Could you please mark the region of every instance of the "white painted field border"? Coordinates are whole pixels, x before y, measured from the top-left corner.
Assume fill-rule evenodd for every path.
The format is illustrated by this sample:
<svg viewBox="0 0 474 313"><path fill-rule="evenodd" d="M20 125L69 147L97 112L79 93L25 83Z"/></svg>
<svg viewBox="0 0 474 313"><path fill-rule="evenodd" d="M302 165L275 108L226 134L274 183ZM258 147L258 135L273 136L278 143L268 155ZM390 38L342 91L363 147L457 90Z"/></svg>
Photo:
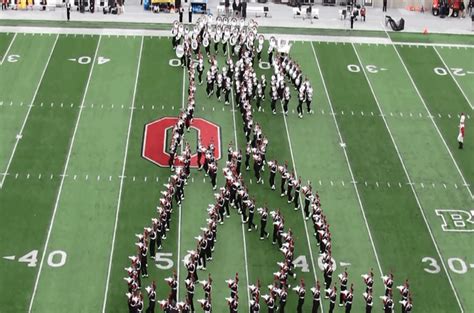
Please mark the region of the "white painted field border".
<svg viewBox="0 0 474 313"><path fill-rule="evenodd" d="M113 234L112 238L111 249L109 259L107 275L104 296L104 300L102 308L102 312L106 311L108 289L110 278L113 257L115 244L116 234L121 203L123 187L124 182L126 165L128 148L132 122L133 117L133 113L135 110L131 109L130 114L126 140L125 145L123 161L122 170L120 178L120 183L115 219ZM142 35L141 41L136 73L134 89L132 99L132 109L135 105L135 102L138 80L140 69L144 38Z"/></svg>
<svg viewBox="0 0 474 313"><path fill-rule="evenodd" d="M28 119L35 100L42 82L42 81L47 69L53 53L55 49L57 41L58 41L59 35L57 35L49 55L46 63L44 67L35 91L34 93L26 114L19 132L16 137L16 140L11 154L6 167L5 173L8 173L10 167L16 151L19 141L22 137L25 126ZM0 189L2 189L5 181L6 175L4 175L0 181Z"/></svg>
<svg viewBox="0 0 474 313"><path fill-rule="evenodd" d="M241 225L242 234L244 249L245 270L246 274L246 285L247 303L249 307L250 305L250 292L248 287L249 285L248 263L247 250L246 240L245 229L244 224ZM234 133L235 149L238 149L238 143L236 125L235 111L234 95L232 90L231 93L232 113L233 123ZM227 45L227 55L230 56L230 48L228 44Z"/></svg>
<svg viewBox="0 0 474 313"><path fill-rule="evenodd" d="M42 34L64 34L77 36L86 34L89 35L102 35L109 36L113 35L124 36L142 36L170 38L171 34L169 30L154 30L132 29L112 29L102 28L98 29L90 28L56 28L38 27L4 26L1 30L13 33ZM380 45L387 45L392 44L390 37L365 37L333 36L311 35L282 34L264 33L266 38L273 36L284 39L288 39L293 42L297 41L306 42L310 42L349 43L362 43ZM474 45L466 44L433 43L417 42L394 42L393 44L399 45L431 47L432 46L442 47L465 48L474 49Z"/></svg>
<svg viewBox="0 0 474 313"><path fill-rule="evenodd" d="M0 62L0 66L1 65L4 63L5 59L8 55L11 48L16 38L17 34L18 33L15 33L11 41L10 42L8 47L6 51L5 52L5 53Z"/></svg>
<svg viewBox="0 0 474 313"><path fill-rule="evenodd" d="M334 113L334 109L332 103L325 81L316 52L314 48L313 44L311 44L312 51L316 62L318 67L319 72L325 92L332 114L337 131L339 138L350 174L352 182L356 182L350 162L348 156L342 135L340 131L339 125ZM366 215L357 184L353 183L359 205L369 237L373 251L377 264L379 271L380 276L383 276L383 272L382 268L375 245Z"/></svg>
<svg viewBox="0 0 474 313"><path fill-rule="evenodd" d="M461 312L464 312L464 310L456 290L454 286L450 275L446 267L443 257L436 241L433 234L430 226L426 217L425 213L413 184L410 176L407 170L396 143L386 120L384 116L383 117L383 112L370 80L369 79L360 57L355 46L353 44L353 49L361 66L363 72L368 84L377 106L381 114L386 128L389 134L393 145L395 149L405 174L407 178L414 196L423 218L429 233L441 262L444 270L447 276L449 283L457 301Z"/></svg>
<svg viewBox="0 0 474 313"><path fill-rule="evenodd" d="M433 116L430 111L425 101L418 88L407 67L396 46L393 46L394 49L410 80L412 85L414 88L434 126L443 143L461 178L471 197L471 199L474 199L474 196L464 176L455 159L440 130L435 121Z"/></svg>
<svg viewBox="0 0 474 313"><path fill-rule="evenodd" d="M467 102L474 111L474 107L473 105L468 98L464 91L459 84L457 80L453 74L450 68L446 63L436 48L436 46L433 47L433 48L442 62L448 72L461 92Z"/></svg>
<svg viewBox="0 0 474 313"><path fill-rule="evenodd" d="M55 203L46 239L37 275L31 299L29 306L28 312L31 312L35 297L45 257L51 234L55 219L56 214L59 204L59 202L64 184L65 178L67 176L67 172L70 159L75 140L82 113L82 108L80 108L77 118L72 137L70 142L69 149L66 160L60 184ZM93 60L87 81L82 100L82 106L84 103L89 87L95 63L101 40L101 37L99 36Z"/></svg>
<svg viewBox="0 0 474 313"><path fill-rule="evenodd" d="M315 282L318 281L316 269L312 250L310 237L308 231L307 222L306 224L304 213L302 209L298 210L300 211L305 230L306 240L307 238L307 243L310 255L311 262L313 273L313 275ZM290 150L291 159L292 159L293 168L295 175L295 179L298 179L298 177L296 165L293 152L292 145L287 122L286 116L283 112L282 116L283 115L285 126L288 142ZM301 207L303 203L302 201L301 194L299 194L299 198L298 200ZM321 304L321 309L322 313L324 313L324 310L322 305ZM281 104L282 111L284 111L283 108L283 103L279 103Z"/></svg>

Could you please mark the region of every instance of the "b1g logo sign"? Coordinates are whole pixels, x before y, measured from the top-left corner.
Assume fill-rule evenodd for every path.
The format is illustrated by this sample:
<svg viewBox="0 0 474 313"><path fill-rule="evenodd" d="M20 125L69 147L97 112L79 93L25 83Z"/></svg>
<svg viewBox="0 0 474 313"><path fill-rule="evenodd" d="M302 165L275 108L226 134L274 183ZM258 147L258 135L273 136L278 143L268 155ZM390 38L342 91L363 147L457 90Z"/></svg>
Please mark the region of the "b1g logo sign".
<svg viewBox="0 0 474 313"><path fill-rule="evenodd" d="M164 117L145 125L144 138L142 156L146 159L162 167L168 167L168 162L170 154L167 150L169 146L171 131L173 127L177 123L178 119L177 117ZM201 118L193 118L193 119L190 125L190 132L197 132L195 135L191 133L191 135L186 137L195 137L196 142L189 142L192 150L194 150L197 146L197 139L200 138L202 146L208 147L211 143L215 146L214 155L215 159L217 160L221 158L220 126ZM195 152L191 158L191 167L197 168L197 153ZM204 154L203 152L201 162L203 162Z"/></svg>
<svg viewBox="0 0 474 313"><path fill-rule="evenodd" d="M436 210L436 214L441 217L443 222L442 227L443 231L452 232L474 232L474 210L468 211L463 210L445 209Z"/></svg>

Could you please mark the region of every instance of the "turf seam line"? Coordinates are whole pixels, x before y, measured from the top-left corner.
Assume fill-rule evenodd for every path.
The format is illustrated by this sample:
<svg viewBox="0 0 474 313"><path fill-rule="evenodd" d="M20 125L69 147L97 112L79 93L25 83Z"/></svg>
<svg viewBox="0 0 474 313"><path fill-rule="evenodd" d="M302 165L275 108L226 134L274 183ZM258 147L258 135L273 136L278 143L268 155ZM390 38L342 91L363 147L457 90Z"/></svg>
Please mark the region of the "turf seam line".
<svg viewBox="0 0 474 313"><path fill-rule="evenodd" d="M464 312L464 310L456 290L453 283L450 275L447 269L442 255L427 219L423 208L420 201L417 193L412 183L411 178L406 167L397 145L385 118L382 118L383 120L399 159L405 174L410 184L411 189L421 213L432 241L440 259L442 265L451 287L457 301L460 309L462 313ZM381 114L383 112L377 97L358 53L354 44L352 47L360 65L363 73L371 91L373 97Z"/></svg>
<svg viewBox="0 0 474 313"><path fill-rule="evenodd" d="M22 137L23 132L28 119L32 108L40 87L43 79L56 46L57 40L58 42L59 35L57 35L43 70L29 106L21 127L19 133L17 134L15 143L11 154L4 172L6 173L8 172L15 154L19 141ZM5 181L6 176L3 176L0 185L0 190L2 189Z"/></svg>
<svg viewBox="0 0 474 313"><path fill-rule="evenodd" d="M450 67L448 67L448 66L444 60L441 55L436 48L437 47L433 47L434 50L445 67L447 71L450 75L461 92L467 102L471 108L472 109L474 110L474 107L466 95L464 91L459 84L457 80L454 76L452 72Z"/></svg>
<svg viewBox="0 0 474 313"><path fill-rule="evenodd" d="M34 287L29 306L28 312L31 313L38 285L40 279L45 257L54 224L56 213L59 206L59 202L64 184L65 176L62 176L54 207L45 242L39 267L36 278ZM69 149L64 166L63 175L65 175L67 171L75 140L75 136L76 136L81 117L82 110L83 109L79 110L74 129L69 145ZM92 65L90 69L88 78L84 92L82 102L84 102L87 94L95 63L101 40L101 37L99 36Z"/></svg>
<svg viewBox="0 0 474 313"><path fill-rule="evenodd" d="M1 62L0 60L0 65L4 65L3 64L5 60L5 59L9 53L10 50L12 46L14 41L15 41L17 34L18 33L15 33L11 41L10 42L8 47L6 51L5 52L4 57L3 55Z"/></svg>
<svg viewBox="0 0 474 313"><path fill-rule="evenodd" d="M430 111L414 80L398 50L395 45L393 47L394 49L411 82L411 83L415 90L430 118L433 124L445 147L459 174L471 197L471 199L474 199L474 195L473 195L471 190L468 185L466 180L454 157L441 132L436 122L435 122L433 114Z"/></svg>
<svg viewBox="0 0 474 313"><path fill-rule="evenodd" d="M383 271L381 265L369 225L366 216L365 211L357 185L355 182L353 185L359 203L359 207L361 211L368 234L371 244L376 261L379 271L380 275L383 276ZM311 44L312 52L318 68L320 76L323 86L331 111L334 112L334 109L332 103L325 81L315 49L313 44ZM352 181L356 182L346 149L346 145L341 145L351 177ZM339 125L335 115L333 115L333 118L339 138L339 139L342 144L344 141L342 135L340 131ZM400 187L402 185L399 183Z"/></svg>
<svg viewBox="0 0 474 313"><path fill-rule="evenodd" d="M128 150L129 141L131 130L132 121L133 115L134 110L130 110L129 122L126 141L124 151L124 156L123 161L122 172L120 176L120 183L115 219L112 239L111 248L107 273L107 277L106 279L102 312L105 312L107 304L108 287L109 285L111 270L114 251L115 241L118 222L119 213L120 209L123 186L125 176L125 172ZM138 80L140 69L144 38L142 35L141 40L140 50L138 58L136 74L135 83L132 99L132 107L134 106L135 102Z"/></svg>

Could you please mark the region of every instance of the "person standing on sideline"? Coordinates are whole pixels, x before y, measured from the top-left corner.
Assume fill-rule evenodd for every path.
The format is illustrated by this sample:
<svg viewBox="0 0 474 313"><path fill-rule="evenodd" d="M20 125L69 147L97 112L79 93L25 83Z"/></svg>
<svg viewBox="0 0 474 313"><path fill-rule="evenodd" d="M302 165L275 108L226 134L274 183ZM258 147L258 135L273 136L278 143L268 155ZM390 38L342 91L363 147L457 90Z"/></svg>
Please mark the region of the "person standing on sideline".
<svg viewBox="0 0 474 313"><path fill-rule="evenodd" d="M383 0L383 12L387 12L387 0Z"/></svg>
<svg viewBox="0 0 474 313"><path fill-rule="evenodd" d="M66 5L67 21L70 21L70 16L71 6L70 1L67 1Z"/></svg>
<svg viewBox="0 0 474 313"><path fill-rule="evenodd" d="M459 149L463 149L463 145L465 128L465 117L464 113L461 113L459 128L459 133L457 138L459 146Z"/></svg>

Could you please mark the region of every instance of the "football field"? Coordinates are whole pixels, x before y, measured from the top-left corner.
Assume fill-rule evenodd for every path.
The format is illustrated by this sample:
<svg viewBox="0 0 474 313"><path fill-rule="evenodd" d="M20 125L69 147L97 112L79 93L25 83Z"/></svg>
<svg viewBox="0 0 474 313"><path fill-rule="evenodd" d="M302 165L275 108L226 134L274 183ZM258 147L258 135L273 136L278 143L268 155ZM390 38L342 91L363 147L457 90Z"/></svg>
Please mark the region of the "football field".
<svg viewBox="0 0 474 313"><path fill-rule="evenodd" d="M188 79L167 37L131 36L0 33L0 312L127 312L125 268L131 264L128 256L136 254L136 237L156 214L156 206L171 173L169 168L160 167L142 157L145 125L164 117L177 117L186 100ZM314 87L313 114L300 119L296 113L297 93L293 92L289 115L272 115L268 95L261 112L252 113L268 139L267 160L286 161L304 183L309 180L320 195L322 206L331 227L332 253L336 263L334 282L345 267L355 290L353 312L365 312L363 275L372 269L375 275L374 312L382 312L383 276L393 272L396 287L409 279L415 312L474 312L474 144L471 129L474 105L474 45L395 43L391 44L352 42L294 41L290 52ZM213 280L213 312L228 312L226 300L230 292L225 281L239 273L239 312L248 312L248 286L261 280L264 295L283 256L270 239L260 240L258 231L248 232L235 210L219 229L215 251L206 271L198 271L200 281L211 273ZM154 261L149 259L149 278L143 278L144 286L156 279L158 299L166 299L171 291L164 279L178 272L180 301L185 298L183 257L196 246L196 238L206 224L207 207L216 200L208 177L193 168L185 193L186 197L181 208L175 207L169 233ZM324 279L312 223L268 185L268 169L264 173L265 185L256 184L253 171L243 171L244 179L259 208L266 203L271 210L282 209L286 226L294 232L297 280L289 279L293 287L302 277L308 287L303 312L311 312L312 298L309 287ZM229 105L207 97L204 86L197 86L196 116L218 125L221 156L217 184L224 185L222 171L229 142L246 151L241 117L233 102ZM465 149L457 149L460 113L466 114ZM296 312L297 296L293 290L288 296L287 312ZM256 71L269 79L273 71L263 62ZM194 152L197 138L195 130L185 135ZM396 312L400 311L398 290L394 289ZM202 288L197 284L195 300L203 298ZM329 300L323 300L323 312L328 312ZM226 57L219 55L219 65L223 66Z"/></svg>

